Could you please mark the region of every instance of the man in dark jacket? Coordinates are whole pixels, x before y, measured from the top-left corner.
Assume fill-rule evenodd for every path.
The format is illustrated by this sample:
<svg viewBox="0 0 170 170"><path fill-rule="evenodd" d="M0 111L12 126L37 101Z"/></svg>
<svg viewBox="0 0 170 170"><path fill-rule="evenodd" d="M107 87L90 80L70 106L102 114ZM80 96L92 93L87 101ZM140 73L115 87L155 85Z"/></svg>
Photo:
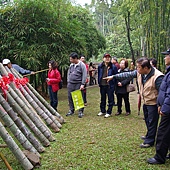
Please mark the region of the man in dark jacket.
<svg viewBox="0 0 170 170"><path fill-rule="evenodd" d="M165 76L163 80L159 89L159 92L157 100L158 107L158 111L161 116L161 120L158 130L156 142L156 153L154 157L152 158L150 158L146 161L150 164L164 164L166 159L166 154L168 159L169 157L170 159L170 153L168 156L167 154L170 147L170 47L166 52L162 52L163 55L165 55L164 61L165 59L165 64L167 67L167 71Z"/></svg>
<svg viewBox="0 0 170 170"><path fill-rule="evenodd" d="M98 82L100 89L101 98L100 109L100 113L99 111L98 116L106 115L103 117L107 118L111 116L112 110L114 103L114 95L113 97L115 86L115 81L117 80L113 79L112 81L108 82L106 82L108 81L103 79L104 77L113 75L117 74L117 69L115 65L111 63L111 58L110 54L104 54L103 58L103 62L98 66ZM106 109L106 94L108 97L108 108L106 112Z"/></svg>

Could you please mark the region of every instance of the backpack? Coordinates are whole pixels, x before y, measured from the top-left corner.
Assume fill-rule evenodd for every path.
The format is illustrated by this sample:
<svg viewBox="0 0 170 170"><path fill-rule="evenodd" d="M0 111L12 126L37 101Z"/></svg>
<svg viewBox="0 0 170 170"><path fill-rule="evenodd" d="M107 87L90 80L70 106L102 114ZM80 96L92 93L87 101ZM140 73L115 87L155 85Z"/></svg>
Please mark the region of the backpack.
<svg viewBox="0 0 170 170"><path fill-rule="evenodd" d="M61 78L61 81L59 83L59 89L62 89L63 87L63 80Z"/></svg>

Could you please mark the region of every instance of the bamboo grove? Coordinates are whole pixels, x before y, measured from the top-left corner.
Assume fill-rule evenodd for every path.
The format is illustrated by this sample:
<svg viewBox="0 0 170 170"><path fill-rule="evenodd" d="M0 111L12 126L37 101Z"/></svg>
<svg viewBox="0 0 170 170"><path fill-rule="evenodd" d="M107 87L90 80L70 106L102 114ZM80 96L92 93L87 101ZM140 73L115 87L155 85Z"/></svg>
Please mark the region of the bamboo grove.
<svg viewBox="0 0 170 170"><path fill-rule="evenodd" d="M95 18L98 29L105 35L107 45L106 50L110 53L119 57L131 58L132 60L136 60L136 58L142 56L146 56L150 58L157 58L159 65L159 69L164 69L163 66L164 65L162 56L161 56L160 52L165 50L170 47L170 29L169 25L170 21L170 5L169 0L92 0L90 7L95 9Z"/></svg>
<svg viewBox="0 0 170 170"><path fill-rule="evenodd" d="M0 9L0 59L2 61L3 58L9 58L12 63L16 63L23 67L23 68L27 68L35 71L40 70L47 68L47 64L49 60L53 59L57 61L59 66L61 70L67 70L69 63L69 54L75 50L78 54L83 54L87 56L89 60L92 56L97 56L100 50L105 47L106 42L104 37L96 28L93 18L92 14L86 9L79 6L75 6L70 2L66 0L54 0L50 1L46 0L19 0L12 4L1 6ZM41 75L33 82L38 81L38 84L42 84L45 79L41 80Z"/></svg>

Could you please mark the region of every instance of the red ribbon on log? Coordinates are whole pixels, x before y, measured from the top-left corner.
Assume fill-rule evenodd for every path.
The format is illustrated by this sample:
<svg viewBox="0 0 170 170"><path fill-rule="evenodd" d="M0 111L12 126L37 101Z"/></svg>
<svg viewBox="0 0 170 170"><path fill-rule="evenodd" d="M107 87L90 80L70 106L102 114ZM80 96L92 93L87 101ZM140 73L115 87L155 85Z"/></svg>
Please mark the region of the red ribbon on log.
<svg viewBox="0 0 170 170"><path fill-rule="evenodd" d="M22 86L26 85L29 81L30 80L26 77L22 78L15 78L13 74L9 73L8 72L8 76L3 76L0 80L0 87L2 90L5 100L7 100L7 97L6 90L8 90L8 89L7 85L11 83L12 82L14 82L17 88L22 85Z"/></svg>
<svg viewBox="0 0 170 170"><path fill-rule="evenodd" d="M5 99L6 101L7 99L7 95L6 90L8 90L7 83L8 85L8 79L6 77L2 77L0 81L0 88L2 89L3 95Z"/></svg>

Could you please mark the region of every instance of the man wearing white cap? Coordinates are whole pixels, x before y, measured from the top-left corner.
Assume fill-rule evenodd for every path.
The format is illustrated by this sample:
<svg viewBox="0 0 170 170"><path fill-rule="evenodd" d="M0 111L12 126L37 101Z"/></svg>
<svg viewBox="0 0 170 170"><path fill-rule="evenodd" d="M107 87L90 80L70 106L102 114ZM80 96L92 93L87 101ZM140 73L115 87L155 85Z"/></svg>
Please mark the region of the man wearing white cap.
<svg viewBox="0 0 170 170"><path fill-rule="evenodd" d="M13 68L18 72L23 75L28 74L34 74L34 72L33 71L27 70L23 68L16 64L11 64L11 61L8 59L3 59L2 63L3 65L8 67L9 69Z"/></svg>

